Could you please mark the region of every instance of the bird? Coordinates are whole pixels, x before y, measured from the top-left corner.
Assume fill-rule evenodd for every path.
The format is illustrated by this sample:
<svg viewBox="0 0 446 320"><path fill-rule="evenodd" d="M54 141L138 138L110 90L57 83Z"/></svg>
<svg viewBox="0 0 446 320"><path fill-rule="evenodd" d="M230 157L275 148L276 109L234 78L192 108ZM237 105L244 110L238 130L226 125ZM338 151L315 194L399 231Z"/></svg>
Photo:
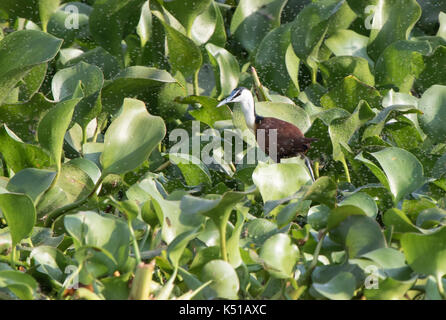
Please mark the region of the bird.
<svg viewBox="0 0 446 320"><path fill-rule="evenodd" d="M259 145L267 155L274 161L280 163L282 159L300 156L304 159L313 181L315 181L314 175L310 161L306 155L311 143L318 140L315 138L305 137L301 130L293 124L273 117L263 117L256 114L255 107L255 102L251 91L244 87L240 87L233 90L230 95L218 103L216 107L220 107L226 104L231 103L239 102L244 116L247 127L255 134L256 141L258 142L263 129L264 131L264 143ZM276 130L276 146L269 146L270 141L269 136L274 133L269 130ZM276 157L271 157L270 150L276 151Z"/></svg>

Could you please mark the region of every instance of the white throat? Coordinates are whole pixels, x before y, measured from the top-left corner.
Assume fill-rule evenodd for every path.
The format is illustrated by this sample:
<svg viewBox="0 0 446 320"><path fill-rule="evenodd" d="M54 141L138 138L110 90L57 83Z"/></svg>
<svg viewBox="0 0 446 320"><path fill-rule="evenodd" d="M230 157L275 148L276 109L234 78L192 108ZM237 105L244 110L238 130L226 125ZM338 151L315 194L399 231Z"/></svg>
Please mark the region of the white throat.
<svg viewBox="0 0 446 320"><path fill-rule="evenodd" d="M243 90L243 91L240 96L240 102L242 110L244 114L245 120L247 127L253 130L254 130L255 126L255 117L254 100L252 95L250 91L248 90Z"/></svg>

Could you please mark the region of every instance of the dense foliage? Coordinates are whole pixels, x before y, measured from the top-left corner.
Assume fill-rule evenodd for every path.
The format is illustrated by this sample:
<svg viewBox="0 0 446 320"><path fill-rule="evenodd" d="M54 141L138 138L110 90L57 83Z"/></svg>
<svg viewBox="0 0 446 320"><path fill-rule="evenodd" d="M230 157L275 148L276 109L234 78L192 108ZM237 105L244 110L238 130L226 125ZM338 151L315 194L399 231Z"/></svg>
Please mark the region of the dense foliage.
<svg viewBox="0 0 446 320"><path fill-rule="evenodd" d="M1 0L0 11L0 299L426 299L444 299L446 265L446 2L430 0L150 0L86 0L78 3L59 0ZM317 179L313 182L301 158L291 158L276 164L269 160L245 162L249 151L258 149L246 136L242 152L225 163L223 155L232 147L225 134L239 135L246 127L239 104L215 108L218 102L239 85L253 89L258 114L275 117L297 125L307 136L319 139L308 153ZM176 128L188 133L186 147L174 152L170 149L177 143ZM208 162L199 157L201 151L209 152L210 131L219 137Z"/></svg>

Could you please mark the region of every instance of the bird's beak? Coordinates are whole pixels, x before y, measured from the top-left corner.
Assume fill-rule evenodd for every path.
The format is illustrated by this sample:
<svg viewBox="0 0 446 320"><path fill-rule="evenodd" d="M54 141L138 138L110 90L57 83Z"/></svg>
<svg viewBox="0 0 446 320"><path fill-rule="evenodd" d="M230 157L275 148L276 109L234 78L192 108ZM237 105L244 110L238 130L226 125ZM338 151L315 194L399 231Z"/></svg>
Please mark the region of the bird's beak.
<svg viewBox="0 0 446 320"><path fill-rule="evenodd" d="M216 105L217 108L222 106L223 105L227 104L227 103L231 102L231 97L227 97L227 98L218 103L217 107Z"/></svg>

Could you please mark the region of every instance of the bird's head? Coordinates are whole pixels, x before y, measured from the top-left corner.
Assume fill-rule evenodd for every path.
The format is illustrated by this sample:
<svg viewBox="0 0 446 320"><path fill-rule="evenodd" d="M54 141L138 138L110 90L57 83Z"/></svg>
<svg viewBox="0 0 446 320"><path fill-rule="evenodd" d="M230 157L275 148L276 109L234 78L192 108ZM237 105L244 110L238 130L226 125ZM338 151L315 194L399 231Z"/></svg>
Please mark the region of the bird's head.
<svg viewBox="0 0 446 320"><path fill-rule="evenodd" d="M234 89L229 96L220 102L217 106L218 107L219 107L228 103L241 102L247 101L248 99L252 99L252 95L250 91L247 89L243 87L239 87L239 88Z"/></svg>

